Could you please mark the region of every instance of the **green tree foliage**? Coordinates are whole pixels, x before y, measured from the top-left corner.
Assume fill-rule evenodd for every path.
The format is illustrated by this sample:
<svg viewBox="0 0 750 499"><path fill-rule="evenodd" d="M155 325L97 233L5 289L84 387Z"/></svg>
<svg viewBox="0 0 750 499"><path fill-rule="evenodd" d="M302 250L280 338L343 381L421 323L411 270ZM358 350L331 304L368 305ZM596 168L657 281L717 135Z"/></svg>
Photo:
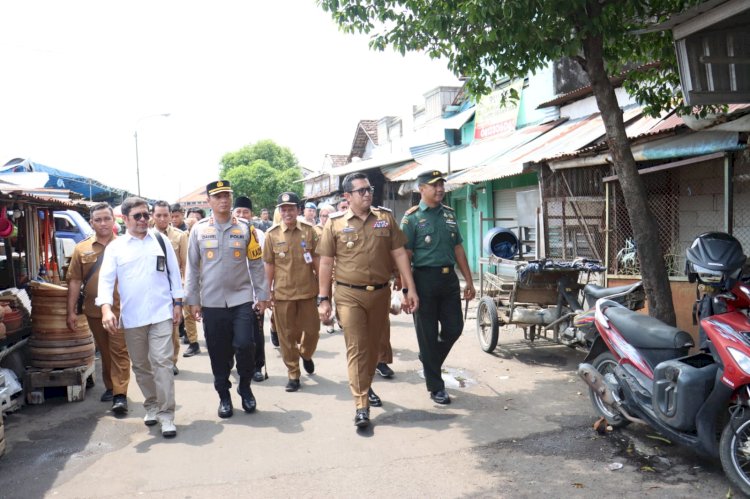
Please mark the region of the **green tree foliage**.
<svg viewBox="0 0 750 499"><path fill-rule="evenodd" d="M658 61L660 66L628 72L625 88L646 105L647 112L654 114L678 106L680 100L674 91L679 81L670 32L659 32L638 36L633 34L634 30L664 20L670 15L695 4L696 0L317 0L345 32L370 33L372 48L381 50L391 46L403 54L408 51L427 52L432 58L445 58L454 73L468 78L467 85L471 93L477 96L487 93L506 78L522 78L558 59L568 57L578 62L589 78L602 116L638 246L642 272L652 314L672 324L675 320L668 279L658 238L658 230L648 207L645 191L630 150L620 110L609 76L621 73L627 68Z"/></svg>
<svg viewBox="0 0 750 499"><path fill-rule="evenodd" d="M265 139L243 147L237 151L231 152L224 155L221 160L220 177L224 178L228 171L236 166L249 165L258 160L264 160L271 166L280 171L286 170L290 168L298 168L299 165L296 156L286 147L280 146L271 140Z"/></svg>
<svg viewBox="0 0 750 499"><path fill-rule="evenodd" d="M253 144L245 146L239 150L225 154L221 159L220 177L229 180L233 187L235 197L240 196L247 196L252 200L255 214L259 213L262 207L271 209L275 205L278 194L287 191L291 191L301 195L303 186L301 182L296 182L303 177L296 157L288 148L280 146L270 140L263 140Z"/></svg>

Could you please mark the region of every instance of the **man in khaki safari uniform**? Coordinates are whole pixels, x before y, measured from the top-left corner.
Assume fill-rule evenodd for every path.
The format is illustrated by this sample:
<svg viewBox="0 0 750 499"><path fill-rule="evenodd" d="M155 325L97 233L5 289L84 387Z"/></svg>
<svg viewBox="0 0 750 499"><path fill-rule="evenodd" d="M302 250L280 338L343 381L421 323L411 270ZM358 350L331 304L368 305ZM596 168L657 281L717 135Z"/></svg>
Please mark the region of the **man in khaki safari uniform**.
<svg viewBox="0 0 750 499"><path fill-rule="evenodd" d="M332 274L335 260L335 297L340 323L343 328L347 351L349 385L356 404L354 423L359 429L369 426L369 408L373 399L379 400L372 390L371 385L379 355L381 342L389 327L390 283L395 263L401 275L404 286L403 309L410 313L419 307L407 254L404 246L406 239L389 209L371 207L373 190L366 175L362 173L352 173L343 180L342 188L349 203L347 211L330 215L316 252L321 256L319 278L318 312L321 320L329 320L331 312L330 295Z"/></svg>
<svg viewBox="0 0 750 499"><path fill-rule="evenodd" d="M102 375L105 387L101 400L113 402L112 409L115 414L123 414L128 411L127 393L130 376L130 359L125 341L124 332L120 327L110 334L102 326L102 311L95 303L98 291L99 271L106 246L116 238L112 229L115 222L112 208L107 203L97 203L90 208L90 222L96 233L77 244L72 255L67 277L68 283L67 324L71 330L75 330L78 318L77 303L81 286L85 280L83 311L101 357ZM115 290L113 309L119 317L119 296Z"/></svg>
<svg viewBox="0 0 750 499"><path fill-rule="evenodd" d="M304 369L308 374L312 374L315 368L312 357L317 347L320 325L317 312L315 298L318 291L318 284L315 274L318 270L319 258L315 253L318 238L313 225L297 218L299 213L299 198L294 192L285 192L278 196L278 205L282 219L281 224L272 226L266 233L263 255L267 280L271 286L274 305L274 320L279 339L282 357L288 370L288 382L285 390L292 393L300 388L299 358L302 357Z"/></svg>

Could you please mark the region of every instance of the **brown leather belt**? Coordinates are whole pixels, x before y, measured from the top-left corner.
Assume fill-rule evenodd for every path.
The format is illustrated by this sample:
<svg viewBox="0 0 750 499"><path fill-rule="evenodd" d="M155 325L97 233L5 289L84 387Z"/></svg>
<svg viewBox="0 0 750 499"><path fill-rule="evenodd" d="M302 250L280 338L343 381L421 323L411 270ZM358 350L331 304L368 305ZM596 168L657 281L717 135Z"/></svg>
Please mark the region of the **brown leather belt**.
<svg viewBox="0 0 750 499"><path fill-rule="evenodd" d="M336 284L354 289L372 291L378 290L383 288L389 286L389 283L387 282L383 284L373 285L356 285L345 283L336 280Z"/></svg>

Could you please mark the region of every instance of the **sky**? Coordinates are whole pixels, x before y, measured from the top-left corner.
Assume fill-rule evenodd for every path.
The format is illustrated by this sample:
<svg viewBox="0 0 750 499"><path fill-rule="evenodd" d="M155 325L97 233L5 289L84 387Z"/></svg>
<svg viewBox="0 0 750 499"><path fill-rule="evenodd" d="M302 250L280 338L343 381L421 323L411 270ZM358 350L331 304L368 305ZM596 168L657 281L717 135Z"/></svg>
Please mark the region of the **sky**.
<svg viewBox="0 0 750 499"><path fill-rule="evenodd" d="M442 61L431 60L425 55L370 51L366 36L344 34L314 0L118 1L46 1L0 2L0 68L0 165L18 157L93 178L106 184L137 192L134 133L137 129L141 194L172 201L216 179L221 156L264 138L292 149L304 167L319 171L326 154L348 154L358 121L391 115L408 116L412 105L424 104L423 94L435 86L460 84Z"/></svg>

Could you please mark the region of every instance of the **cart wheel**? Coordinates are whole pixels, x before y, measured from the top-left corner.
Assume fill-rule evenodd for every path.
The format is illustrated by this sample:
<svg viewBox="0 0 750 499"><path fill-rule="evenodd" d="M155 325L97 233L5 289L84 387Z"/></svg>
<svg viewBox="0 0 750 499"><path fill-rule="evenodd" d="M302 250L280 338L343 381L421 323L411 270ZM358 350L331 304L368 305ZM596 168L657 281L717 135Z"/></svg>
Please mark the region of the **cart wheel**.
<svg viewBox="0 0 750 499"><path fill-rule="evenodd" d="M489 353L493 352L497 345L499 330L499 324L496 305L492 298L488 297L482 297L478 305L477 314L477 336L482 350Z"/></svg>

